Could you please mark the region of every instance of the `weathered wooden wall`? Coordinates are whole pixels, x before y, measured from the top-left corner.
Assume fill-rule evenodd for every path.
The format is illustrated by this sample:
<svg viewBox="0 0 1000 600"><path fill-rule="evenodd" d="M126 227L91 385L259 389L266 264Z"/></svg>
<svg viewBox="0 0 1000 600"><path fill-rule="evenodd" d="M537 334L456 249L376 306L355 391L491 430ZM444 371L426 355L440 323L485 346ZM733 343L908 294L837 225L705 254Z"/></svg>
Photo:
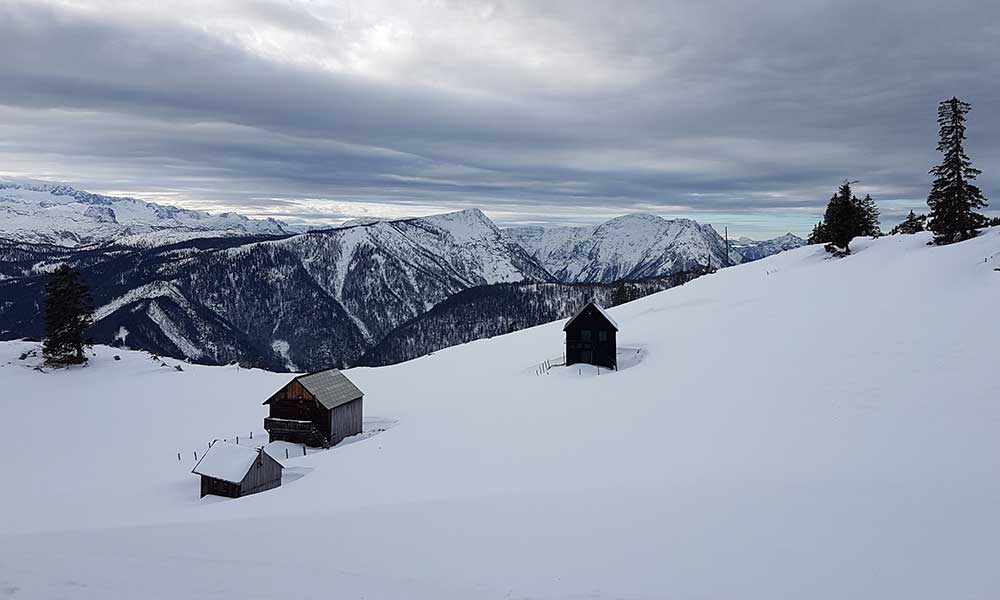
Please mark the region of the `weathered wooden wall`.
<svg viewBox="0 0 1000 600"><path fill-rule="evenodd" d="M312 394L295 379L269 398L269 416L274 418L307 421L311 421L321 435L326 438L330 439L330 413L317 402ZM296 443L316 444L309 434L283 434L279 435L271 434L269 440L274 441L280 439Z"/></svg>
<svg viewBox="0 0 1000 600"><path fill-rule="evenodd" d="M234 498L240 497L240 485L207 476L201 475L201 498L209 494Z"/></svg>
<svg viewBox="0 0 1000 600"><path fill-rule="evenodd" d="M332 446L347 437L361 433L363 425L363 398L362 397L334 408L331 412L330 423L330 442Z"/></svg>
<svg viewBox="0 0 1000 600"><path fill-rule="evenodd" d="M282 467L277 461L263 452L250 468L248 472L240 484L240 495L243 496L275 488L281 485L281 477Z"/></svg>

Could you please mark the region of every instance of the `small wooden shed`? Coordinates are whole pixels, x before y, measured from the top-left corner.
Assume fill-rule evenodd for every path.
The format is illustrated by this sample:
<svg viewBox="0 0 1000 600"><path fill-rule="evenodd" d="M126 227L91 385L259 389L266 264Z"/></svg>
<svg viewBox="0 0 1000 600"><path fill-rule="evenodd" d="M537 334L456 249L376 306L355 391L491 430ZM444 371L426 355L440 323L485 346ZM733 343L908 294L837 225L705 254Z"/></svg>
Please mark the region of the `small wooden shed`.
<svg viewBox="0 0 1000 600"><path fill-rule="evenodd" d="M269 416L263 421L271 442L279 440L325 448L335 445L345 438L362 432L363 406L363 394L343 373L335 368L296 377L266 400L264 404L269 406Z"/></svg>
<svg viewBox="0 0 1000 600"><path fill-rule="evenodd" d="M233 498L237 498L275 488L280 486L283 466L262 448L256 449L223 441L215 441L191 471L201 476L201 497L211 494Z"/></svg>
<svg viewBox="0 0 1000 600"><path fill-rule="evenodd" d="M603 366L612 369L617 369L616 335L619 327L603 307L591 301L581 308L564 326L566 366L581 363Z"/></svg>

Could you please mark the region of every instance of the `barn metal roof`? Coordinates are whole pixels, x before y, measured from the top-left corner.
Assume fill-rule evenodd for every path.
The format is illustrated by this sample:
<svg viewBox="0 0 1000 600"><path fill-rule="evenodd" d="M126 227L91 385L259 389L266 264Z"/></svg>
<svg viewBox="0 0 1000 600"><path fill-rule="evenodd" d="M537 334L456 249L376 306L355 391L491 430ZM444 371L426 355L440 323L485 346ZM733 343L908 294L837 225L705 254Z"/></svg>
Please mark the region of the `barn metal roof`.
<svg viewBox="0 0 1000 600"><path fill-rule="evenodd" d="M191 471L196 474L202 475L229 482L239 484L257 459L259 450L253 448L224 441L215 441Z"/></svg>
<svg viewBox="0 0 1000 600"><path fill-rule="evenodd" d="M564 326L564 331L581 315L582 315L587 308L591 306L597 309L600 314L607 320L608 320L615 330L616 331L620 331L617 323L604 308L595 302L591 301L582 307Z"/></svg>
<svg viewBox="0 0 1000 600"><path fill-rule="evenodd" d="M341 372L337 369L330 369L297 377L298 382L302 385L328 410L362 397L363 393Z"/></svg>

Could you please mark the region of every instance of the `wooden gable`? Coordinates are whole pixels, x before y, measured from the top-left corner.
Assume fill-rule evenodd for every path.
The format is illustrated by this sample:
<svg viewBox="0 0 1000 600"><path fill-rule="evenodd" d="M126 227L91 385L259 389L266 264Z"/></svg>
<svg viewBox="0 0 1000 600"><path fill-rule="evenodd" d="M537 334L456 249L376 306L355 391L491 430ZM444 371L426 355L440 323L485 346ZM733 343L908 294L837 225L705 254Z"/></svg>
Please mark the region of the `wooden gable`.
<svg viewBox="0 0 1000 600"><path fill-rule="evenodd" d="M289 400L293 401L300 400L308 400L316 403L316 398L296 379L291 381L272 395L264 404L268 404L277 401L284 401Z"/></svg>

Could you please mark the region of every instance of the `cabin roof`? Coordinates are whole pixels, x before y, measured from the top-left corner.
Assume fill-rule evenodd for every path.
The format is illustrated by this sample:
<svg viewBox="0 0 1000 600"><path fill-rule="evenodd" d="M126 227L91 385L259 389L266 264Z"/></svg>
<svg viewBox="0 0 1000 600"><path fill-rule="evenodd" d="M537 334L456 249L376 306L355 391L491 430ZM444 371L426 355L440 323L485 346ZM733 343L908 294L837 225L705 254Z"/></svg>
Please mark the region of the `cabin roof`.
<svg viewBox="0 0 1000 600"><path fill-rule="evenodd" d="M258 456L258 452L267 452L263 449L259 450L225 441L216 441L201 458L192 470L193 473L237 484L241 482Z"/></svg>
<svg viewBox="0 0 1000 600"><path fill-rule="evenodd" d="M329 369L295 377L292 381L298 381L325 409L329 410L362 397L364 393L358 388L338 369ZM269 404L270 400L263 404Z"/></svg>
<svg viewBox="0 0 1000 600"><path fill-rule="evenodd" d="M611 324L615 331L620 331L617 323L608 313L604 308L595 302L591 301L582 307L564 326L564 331L567 330L574 321L583 314L588 307L592 306L597 309L600 314Z"/></svg>

